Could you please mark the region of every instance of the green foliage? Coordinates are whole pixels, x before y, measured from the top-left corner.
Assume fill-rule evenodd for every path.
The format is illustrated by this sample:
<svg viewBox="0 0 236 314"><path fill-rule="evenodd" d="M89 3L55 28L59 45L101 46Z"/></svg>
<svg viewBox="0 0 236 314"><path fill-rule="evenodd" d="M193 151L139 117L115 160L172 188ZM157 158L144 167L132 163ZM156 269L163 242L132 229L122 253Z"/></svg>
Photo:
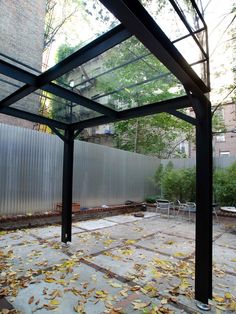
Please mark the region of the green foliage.
<svg viewBox="0 0 236 314"><path fill-rule="evenodd" d="M173 165L170 164L165 167L159 166L154 175L153 179L157 188L162 191L162 196L172 201L179 200L182 202L187 201L191 201L195 202L196 194L196 185L195 174L196 170L195 168L177 169L173 168ZM218 203L222 206L236 206L236 162L229 166L230 167L214 169L213 180L213 184L214 202Z"/></svg>
<svg viewBox="0 0 236 314"><path fill-rule="evenodd" d="M145 199L146 202L151 204L155 204L153 203L157 202L155 201L161 197L158 195L153 195L151 196L147 196Z"/></svg>
<svg viewBox="0 0 236 314"><path fill-rule="evenodd" d="M163 174L162 181L162 185L163 193L164 197L171 200L190 201L195 201L195 168L189 168L185 169L172 169L167 171Z"/></svg>
<svg viewBox="0 0 236 314"><path fill-rule="evenodd" d="M53 95L49 95L50 97L51 118L64 122L67 122L71 120L69 119L73 119L73 114L71 118L69 104L70 106L70 102L66 101L59 97L52 94ZM60 62L73 53L78 49L78 46L71 46L65 43L61 44L63 45L60 45L56 53L55 58L56 63ZM67 87L69 83L67 79L67 75L64 75L60 77L55 81L60 85L67 85Z"/></svg>
<svg viewBox="0 0 236 314"><path fill-rule="evenodd" d="M216 169L214 175L214 192L215 202L216 202L223 206L223 205L228 206L235 206L236 204L236 195L235 190L236 192L236 163L235 161L232 165L226 168L222 169Z"/></svg>
<svg viewBox="0 0 236 314"><path fill-rule="evenodd" d="M77 46L70 46L69 44L65 43L63 43L63 44L59 46L55 56L55 60L57 64L59 62L61 61L70 55L77 50Z"/></svg>
<svg viewBox="0 0 236 314"><path fill-rule="evenodd" d="M174 201L178 200L183 201L195 201L195 168L179 169L173 169L173 165L170 161L166 166L167 167L159 166L154 175L154 180L157 186L162 192L162 196L170 200Z"/></svg>
<svg viewBox="0 0 236 314"><path fill-rule="evenodd" d="M99 64L102 69L107 70L115 69L102 76L95 80L95 90L97 95L110 95L105 98L100 98L103 103L116 110L123 110L177 97L183 94L183 88L179 81L168 71L166 67L145 48L136 38L132 37L119 45L108 51L100 57ZM166 113L114 123L114 145L118 148L130 151L158 156L159 157L166 158L171 155L178 141L182 141L182 133L184 141L193 137L192 126Z"/></svg>

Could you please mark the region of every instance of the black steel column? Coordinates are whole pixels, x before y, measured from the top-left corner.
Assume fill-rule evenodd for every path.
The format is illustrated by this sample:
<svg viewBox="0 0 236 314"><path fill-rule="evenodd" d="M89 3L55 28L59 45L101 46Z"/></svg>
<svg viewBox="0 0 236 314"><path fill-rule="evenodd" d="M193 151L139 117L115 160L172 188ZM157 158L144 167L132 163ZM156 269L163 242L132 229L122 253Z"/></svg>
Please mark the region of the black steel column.
<svg viewBox="0 0 236 314"><path fill-rule="evenodd" d="M211 109L210 102L206 103L199 103L196 113L197 122L196 131L196 239L195 272L195 299L205 304L208 304L208 299L212 299L212 150Z"/></svg>
<svg viewBox="0 0 236 314"><path fill-rule="evenodd" d="M72 205L73 183L73 165L74 143L74 130L67 129L65 132L64 141L64 146L63 169L63 175L62 198L62 229L61 238L62 242L66 243L67 241L71 242L72 217Z"/></svg>

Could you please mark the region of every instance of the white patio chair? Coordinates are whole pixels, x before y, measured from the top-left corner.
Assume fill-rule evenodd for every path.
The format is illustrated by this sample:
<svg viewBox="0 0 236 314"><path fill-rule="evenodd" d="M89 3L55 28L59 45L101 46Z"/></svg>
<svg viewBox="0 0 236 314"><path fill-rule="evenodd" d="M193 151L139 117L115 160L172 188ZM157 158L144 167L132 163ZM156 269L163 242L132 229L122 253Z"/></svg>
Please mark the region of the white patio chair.
<svg viewBox="0 0 236 314"><path fill-rule="evenodd" d="M195 213L196 211L196 204L194 202L190 202L182 203L178 200L177 201L177 214L175 215L178 215L180 211L185 212L189 213L188 214L188 219L190 222L191 218L191 213Z"/></svg>
<svg viewBox="0 0 236 314"><path fill-rule="evenodd" d="M160 215L161 214L163 210L167 211L167 215L169 220L170 214L170 209L171 203L167 200L157 199L156 202L156 212L159 211L160 211Z"/></svg>

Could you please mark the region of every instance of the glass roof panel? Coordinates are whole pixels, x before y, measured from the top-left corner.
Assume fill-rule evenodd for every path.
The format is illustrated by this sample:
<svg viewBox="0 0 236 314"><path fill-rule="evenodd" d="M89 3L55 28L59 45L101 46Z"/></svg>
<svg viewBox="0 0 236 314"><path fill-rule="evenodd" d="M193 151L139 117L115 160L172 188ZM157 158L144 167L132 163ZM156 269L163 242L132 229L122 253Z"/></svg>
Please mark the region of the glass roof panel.
<svg viewBox="0 0 236 314"><path fill-rule="evenodd" d="M165 33L168 38L172 41L183 36L187 34L188 32L186 28L176 12L169 1L165 1L153 0L152 1L142 0L141 3L142 3L144 7L157 23Z"/></svg>
<svg viewBox="0 0 236 314"><path fill-rule="evenodd" d="M72 103L64 99L51 94L39 91L27 96L14 104L11 107L42 116L55 120L66 123L73 123L100 116L101 114L89 109L80 106L74 103Z"/></svg>
<svg viewBox="0 0 236 314"><path fill-rule="evenodd" d="M190 1L180 0L176 0L172 1L176 4L176 8L173 7L169 1L164 1L154 0L150 1L146 0L143 0L142 3L145 8L152 17L161 28L170 40L174 43L176 47L186 60L190 64L198 61L203 59L203 53L206 52L206 41L205 30L203 30L203 24L198 14L192 5ZM187 26L182 21L176 10L178 8L180 16L182 14L183 18L186 22ZM199 45L195 42L197 41Z"/></svg>
<svg viewBox="0 0 236 314"><path fill-rule="evenodd" d="M191 64L198 61L203 59L204 57L199 47L192 37L188 37L183 40L174 43L175 46L178 50L185 58L188 63Z"/></svg>
<svg viewBox="0 0 236 314"><path fill-rule="evenodd" d="M180 0L174 0L174 1L181 12L186 20L192 31L195 31L203 27L203 23L198 13L193 6L191 2L192 1Z"/></svg>
<svg viewBox="0 0 236 314"><path fill-rule="evenodd" d="M99 103L116 110L124 110L128 108L147 104L170 98L176 97L183 93L183 87L176 77L170 73L165 66L144 47L135 37L131 38L116 46L102 54L98 57L86 63L60 78L57 82L65 87Z"/></svg>
<svg viewBox="0 0 236 314"><path fill-rule="evenodd" d="M53 39L48 45L45 50L44 57L44 67L45 69L54 65L65 58L94 40L103 34L109 31L120 23L101 3L99 0L95 0L69 1L70 2L57 0L56 3L56 10L58 22L52 23L48 16L46 16L45 28L46 30L46 37L48 37L48 41L50 41L50 30L51 24L56 24L63 20L68 16L70 16L53 38Z"/></svg>

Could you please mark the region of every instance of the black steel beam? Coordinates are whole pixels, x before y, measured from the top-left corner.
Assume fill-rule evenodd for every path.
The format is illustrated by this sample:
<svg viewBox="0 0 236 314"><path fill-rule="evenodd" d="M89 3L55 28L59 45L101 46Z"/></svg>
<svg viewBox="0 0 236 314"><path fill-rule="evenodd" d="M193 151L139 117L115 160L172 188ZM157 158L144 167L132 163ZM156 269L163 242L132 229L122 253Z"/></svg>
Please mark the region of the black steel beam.
<svg viewBox="0 0 236 314"><path fill-rule="evenodd" d="M127 120L133 118L145 116L163 112L167 112L171 110L176 110L186 108L192 106L192 104L190 105L188 96L183 96L177 98L158 102L151 104L133 108L118 112L118 117L114 119L106 116L90 119L72 124L71 126L74 130L78 129L82 129L95 126L118 121ZM193 97L193 101L195 101L195 97ZM197 103L197 98L196 101Z"/></svg>
<svg viewBox="0 0 236 314"><path fill-rule="evenodd" d="M194 118L190 116L188 116L188 115L176 110L170 110L166 111L166 112L176 117L189 123L193 125L196 125L197 124L197 120Z"/></svg>
<svg viewBox="0 0 236 314"><path fill-rule="evenodd" d="M196 231L195 264L195 299L205 304L208 304L208 299L212 299L212 146L211 113L211 106L208 104L199 103L198 110L196 113L196 118L198 122L196 129Z"/></svg>
<svg viewBox="0 0 236 314"><path fill-rule="evenodd" d="M37 76L20 68L5 61L0 60L0 73L9 77L27 84L12 94L10 95L0 102L0 112L2 108L10 106L12 103L20 99L23 93L28 93L28 88L35 89L30 85L35 85L37 80ZM54 83L50 83L42 87L42 90L49 92L59 97L61 97L71 102L76 103L82 106L98 112L112 117L116 117L116 111L109 108L96 102L67 89ZM23 92L19 93L20 89Z"/></svg>
<svg viewBox="0 0 236 314"><path fill-rule="evenodd" d="M138 0L118 0L114 1L106 0L100 0L100 2L106 6L126 27L131 32L167 67L184 85L196 95L204 100L204 93L209 92L209 88L205 84L192 69L187 62L156 23Z"/></svg>
<svg viewBox="0 0 236 314"><path fill-rule="evenodd" d="M68 125L62 122L61 122L54 120L35 114L24 111L10 107L7 107L2 109L1 113L11 116L30 121L37 123L46 125L50 127L58 128L64 130L68 128Z"/></svg>
<svg viewBox="0 0 236 314"><path fill-rule="evenodd" d="M41 88L61 76L79 66L87 62L101 54L111 48L123 41L131 37L131 33L121 24L116 27L93 41L84 47L80 49L48 70L38 76L33 86L26 85L21 88L5 99L0 102L0 108L3 106L9 106L15 102L30 94L36 90Z"/></svg>
<svg viewBox="0 0 236 314"><path fill-rule="evenodd" d="M62 196L62 224L61 241L65 243L71 242L72 216L72 210L73 188L73 169L74 147L74 131L70 129L65 130L64 148L63 165L63 173Z"/></svg>

